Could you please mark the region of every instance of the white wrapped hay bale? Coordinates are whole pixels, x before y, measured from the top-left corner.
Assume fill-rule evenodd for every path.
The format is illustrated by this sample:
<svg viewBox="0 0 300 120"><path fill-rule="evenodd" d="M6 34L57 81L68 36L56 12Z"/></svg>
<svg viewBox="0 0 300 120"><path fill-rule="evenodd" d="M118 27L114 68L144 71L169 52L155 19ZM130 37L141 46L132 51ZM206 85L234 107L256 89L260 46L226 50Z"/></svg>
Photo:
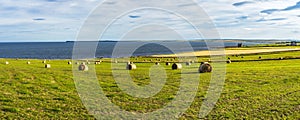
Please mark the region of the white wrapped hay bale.
<svg viewBox="0 0 300 120"><path fill-rule="evenodd" d="M279 60L284 60L284 58L283 57L279 57Z"/></svg>
<svg viewBox="0 0 300 120"><path fill-rule="evenodd" d="M30 60L29 62L28 60L27 64L31 64Z"/></svg>
<svg viewBox="0 0 300 120"><path fill-rule="evenodd" d="M186 62L186 65L189 66L191 65L191 62Z"/></svg>
<svg viewBox="0 0 300 120"><path fill-rule="evenodd" d="M81 71L88 71L88 67L85 63L81 63L83 64L80 64L78 68L80 72Z"/></svg>
<svg viewBox="0 0 300 120"><path fill-rule="evenodd" d="M68 61L68 64L71 65L73 63L70 61Z"/></svg>
<svg viewBox="0 0 300 120"><path fill-rule="evenodd" d="M232 63L231 60L227 60L226 63L228 64Z"/></svg>
<svg viewBox="0 0 300 120"><path fill-rule="evenodd" d="M101 64L101 61L95 61L96 66L97 65Z"/></svg>
<svg viewBox="0 0 300 120"><path fill-rule="evenodd" d="M158 62L156 62L155 65L160 65L160 63Z"/></svg>
<svg viewBox="0 0 300 120"><path fill-rule="evenodd" d="M137 66L134 64L127 64L126 69L129 70L133 70L137 69Z"/></svg>
<svg viewBox="0 0 300 120"><path fill-rule="evenodd" d="M207 62L201 62L201 64L199 68L199 72L202 73L211 72L212 70L212 66Z"/></svg>
<svg viewBox="0 0 300 120"><path fill-rule="evenodd" d="M4 63L7 65L10 63L7 61Z"/></svg>
<svg viewBox="0 0 300 120"><path fill-rule="evenodd" d="M45 68L51 68L51 65L49 64L45 64Z"/></svg>
<svg viewBox="0 0 300 120"><path fill-rule="evenodd" d="M46 61L45 59L44 61L41 62L45 64L46 62Z"/></svg>
<svg viewBox="0 0 300 120"><path fill-rule="evenodd" d="M174 63L172 66L172 69L175 70L182 69L182 65L178 63Z"/></svg>

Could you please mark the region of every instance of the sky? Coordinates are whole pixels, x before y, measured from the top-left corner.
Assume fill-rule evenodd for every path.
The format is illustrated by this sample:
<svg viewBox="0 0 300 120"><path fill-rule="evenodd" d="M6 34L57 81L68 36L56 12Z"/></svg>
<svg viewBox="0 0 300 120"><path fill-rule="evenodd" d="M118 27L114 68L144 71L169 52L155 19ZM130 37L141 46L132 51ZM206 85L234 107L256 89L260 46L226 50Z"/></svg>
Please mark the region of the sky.
<svg viewBox="0 0 300 120"><path fill-rule="evenodd" d="M107 27L103 22L106 18L110 18L113 13L117 13L118 7L115 6L121 5L129 7L133 6L135 7L152 6L147 0L108 0L104 3L108 5L103 5L104 0L14 0L0 0L0 42L39 42L75 40L82 27L91 14L96 8L101 7L108 11L103 11L98 17L94 17L97 23L93 29ZM186 10L190 12L184 12L184 16L197 17L196 5L202 8L214 25L219 34L214 38L229 39L294 39L298 40L300 37L300 1L294 0L193 0L173 0L175 3L165 2L159 2L163 6L167 6L171 9ZM183 36L189 36L189 39L196 39L200 36L195 36L189 33L193 32L193 27L189 26L184 20L177 16L164 11L146 10L135 10L126 14L119 11L123 16L114 19L116 24L107 29L104 39L117 39L117 35L125 31L126 28L130 27L136 31L135 33L130 32L130 36L138 36L142 37L143 32L158 31L152 34L151 39L159 39L159 36L168 36L175 32L169 32L175 29L182 31ZM140 28L136 25L141 23L153 24L153 28L140 26L143 30L135 30ZM207 29L203 23L195 25ZM190 5L186 3L195 2L195 5ZM158 23L166 27L157 27ZM208 39L214 39L211 35ZM160 39L167 39L167 37L163 37ZM136 24L134 26L129 24Z"/></svg>

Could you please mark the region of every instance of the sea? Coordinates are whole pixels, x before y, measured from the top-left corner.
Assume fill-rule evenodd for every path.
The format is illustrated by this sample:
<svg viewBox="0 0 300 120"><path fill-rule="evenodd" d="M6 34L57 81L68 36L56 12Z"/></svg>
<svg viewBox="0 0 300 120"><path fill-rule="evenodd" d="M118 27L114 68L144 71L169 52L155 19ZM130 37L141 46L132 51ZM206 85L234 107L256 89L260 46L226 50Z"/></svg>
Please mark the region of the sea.
<svg viewBox="0 0 300 120"><path fill-rule="evenodd" d="M9 58L30 59L72 59L75 42L73 41L67 41L65 42L20 42L0 43L0 58ZM146 56L162 54L173 54L173 52L165 46L157 44L155 42L131 41L101 41L99 42L93 42L97 45L95 54L95 58L111 58L114 50L117 44L121 42L126 43L130 43L138 42L144 44L135 50L131 56ZM263 44L270 43L270 41L262 41L258 42L258 41L253 42L249 41L225 41L224 44L225 47L237 47L238 43L242 43L247 46L259 44ZM206 43L201 40L197 41L188 41L194 51L208 50ZM179 50L176 52L188 52L192 49L178 48ZM182 41L173 41L172 44L178 44L178 45L182 44ZM123 57L127 55L118 55ZM167 44L170 41L166 41ZM163 43L164 41L159 42Z"/></svg>

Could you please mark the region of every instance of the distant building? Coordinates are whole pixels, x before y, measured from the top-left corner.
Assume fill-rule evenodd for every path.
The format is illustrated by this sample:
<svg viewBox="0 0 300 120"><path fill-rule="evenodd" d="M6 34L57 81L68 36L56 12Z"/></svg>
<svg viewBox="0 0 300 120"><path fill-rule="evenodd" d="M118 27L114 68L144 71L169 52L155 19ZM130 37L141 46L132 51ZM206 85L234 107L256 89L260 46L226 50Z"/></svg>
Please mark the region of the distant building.
<svg viewBox="0 0 300 120"><path fill-rule="evenodd" d="M242 43L238 43L238 47L242 47L244 45Z"/></svg>
<svg viewBox="0 0 300 120"><path fill-rule="evenodd" d="M297 42L295 41L291 41L291 46L297 46Z"/></svg>

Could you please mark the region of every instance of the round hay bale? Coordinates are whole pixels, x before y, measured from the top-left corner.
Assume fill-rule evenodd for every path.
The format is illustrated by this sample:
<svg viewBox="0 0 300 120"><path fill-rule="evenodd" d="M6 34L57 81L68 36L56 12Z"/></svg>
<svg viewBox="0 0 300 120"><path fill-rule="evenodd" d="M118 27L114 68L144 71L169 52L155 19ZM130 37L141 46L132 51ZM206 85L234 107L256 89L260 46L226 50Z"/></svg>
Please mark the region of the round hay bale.
<svg viewBox="0 0 300 120"><path fill-rule="evenodd" d="M134 64L128 64L126 67L127 70L133 70L137 69L136 65Z"/></svg>
<svg viewBox="0 0 300 120"><path fill-rule="evenodd" d="M227 60L226 63L228 64L232 63L231 60Z"/></svg>
<svg viewBox="0 0 300 120"><path fill-rule="evenodd" d="M281 57L280 56L279 60L283 60L285 58Z"/></svg>
<svg viewBox="0 0 300 120"><path fill-rule="evenodd" d="M178 63L174 63L172 66L172 70L175 70L182 69L182 65Z"/></svg>
<svg viewBox="0 0 300 120"><path fill-rule="evenodd" d="M259 59L262 59L261 55L260 57L259 55Z"/></svg>
<svg viewBox="0 0 300 120"><path fill-rule="evenodd" d="M186 65L189 66L191 65L191 62L186 62Z"/></svg>
<svg viewBox="0 0 300 120"><path fill-rule="evenodd" d="M166 66L169 66L172 65L168 62L166 62Z"/></svg>
<svg viewBox="0 0 300 120"><path fill-rule="evenodd" d="M95 63L96 65L101 64L101 62L97 61Z"/></svg>
<svg viewBox="0 0 300 120"><path fill-rule="evenodd" d="M46 61L45 59L44 61L41 62L45 64L46 62Z"/></svg>
<svg viewBox="0 0 300 120"><path fill-rule="evenodd" d="M10 63L7 61L4 63L7 65Z"/></svg>
<svg viewBox="0 0 300 120"><path fill-rule="evenodd" d="M45 64L45 68L51 68L51 65L49 64Z"/></svg>
<svg viewBox="0 0 300 120"><path fill-rule="evenodd" d="M115 61L115 63L118 63L118 61Z"/></svg>
<svg viewBox="0 0 300 120"><path fill-rule="evenodd" d="M87 62L87 64L92 64L89 62Z"/></svg>
<svg viewBox="0 0 300 120"><path fill-rule="evenodd" d="M156 62L155 65L160 65L160 63Z"/></svg>
<svg viewBox="0 0 300 120"><path fill-rule="evenodd" d="M81 63L83 64L80 64L78 68L80 72L81 71L88 71L88 67L85 63Z"/></svg>
<svg viewBox="0 0 300 120"><path fill-rule="evenodd" d="M232 58L228 57L228 61L229 60Z"/></svg>
<svg viewBox="0 0 300 120"><path fill-rule="evenodd" d="M30 60L29 62L28 60L27 64L31 64Z"/></svg>
<svg viewBox="0 0 300 120"><path fill-rule="evenodd" d="M68 64L71 65L73 63L70 61L68 61Z"/></svg>
<svg viewBox="0 0 300 120"><path fill-rule="evenodd" d="M241 58L244 58L244 56L241 56Z"/></svg>
<svg viewBox="0 0 300 120"><path fill-rule="evenodd" d="M205 62L202 64L202 62L199 68L199 72L202 73L211 72L212 71L212 67L209 63Z"/></svg>
<svg viewBox="0 0 300 120"><path fill-rule="evenodd" d="M74 63L77 65L80 63L76 62Z"/></svg>

